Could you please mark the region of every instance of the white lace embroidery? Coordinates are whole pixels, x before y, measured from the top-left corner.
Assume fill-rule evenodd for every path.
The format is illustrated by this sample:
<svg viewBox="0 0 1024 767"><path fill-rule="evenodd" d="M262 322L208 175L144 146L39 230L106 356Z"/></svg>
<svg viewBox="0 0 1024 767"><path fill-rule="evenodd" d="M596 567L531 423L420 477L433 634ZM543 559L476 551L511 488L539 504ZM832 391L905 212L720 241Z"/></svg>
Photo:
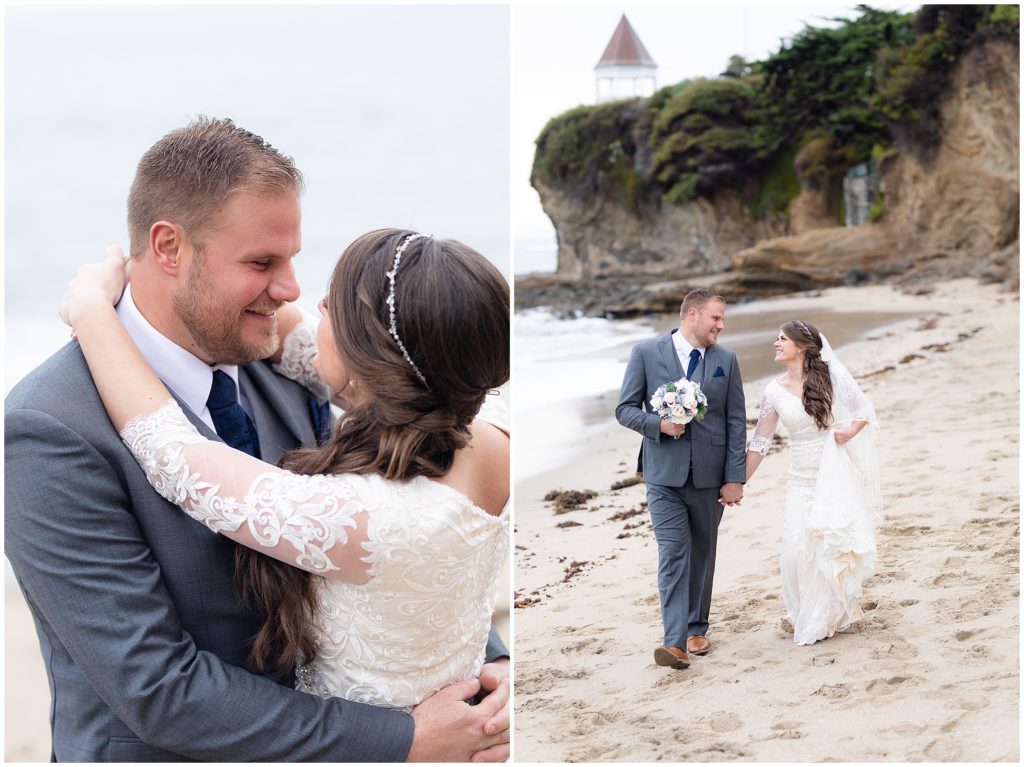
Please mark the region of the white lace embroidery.
<svg viewBox="0 0 1024 767"><path fill-rule="evenodd" d="M322 402L329 402L335 394L334 390L321 379L312 362L318 352L317 337L318 319L303 312L303 320L284 338L281 361L273 365L274 370L285 377L302 385L308 389Z"/></svg>
<svg viewBox="0 0 1024 767"><path fill-rule="evenodd" d="M122 438L144 470L151 484L158 493L216 533L235 532L244 525L260 547L276 548L285 540L297 552L286 558L296 566L314 573L325 573L340 569L327 553L335 546L344 546L348 540L347 530L356 528L354 515L364 510L347 482L341 477L295 475L270 467L224 445L207 440L198 433L175 401L170 400L155 412L131 419L122 431ZM242 498L222 491L222 483L203 480L211 472L235 482Z"/></svg>
<svg viewBox="0 0 1024 767"><path fill-rule="evenodd" d="M451 488L422 477L403 483L388 482L375 475L353 477L353 485L370 513L369 541L365 544L373 578L366 587L326 579L318 584L319 614L315 630L318 653L299 675L299 688L314 694L319 691L374 705L407 709L452 681L473 678L479 674L498 591L498 576L507 554L509 528L507 510L499 518L485 513Z"/></svg>
<svg viewBox="0 0 1024 767"><path fill-rule="evenodd" d="M217 531L248 530L261 547L285 538L293 547L291 560L309 570L339 566L328 557L343 545L354 517L365 518L366 542L360 547L362 576L368 566L370 579L366 584L326 578L316 580L319 611L313 630L318 656L301 662L296 670L296 688L323 697L333 696L407 710L449 683L479 676L498 590L498 578L507 555L509 530L508 507L497 517L483 511L454 489L423 477L406 482L387 481L376 475L305 477L285 473L200 436L172 400L155 413L131 420L121 434L155 488L167 499L182 504L185 511ZM502 402L488 398L488 421L507 428L507 413ZM223 490L237 486L240 503Z"/></svg>
<svg viewBox="0 0 1024 767"><path fill-rule="evenodd" d="M755 429L755 435L747 446L746 452L756 452L763 456L768 454L772 442L772 438L778 422L778 414L770 400L767 389L761 400L757 425Z"/></svg>
<svg viewBox="0 0 1024 767"><path fill-rule="evenodd" d="M747 452L756 452L763 456L767 454L771 445L771 439L759 436L755 436L750 442L746 448Z"/></svg>

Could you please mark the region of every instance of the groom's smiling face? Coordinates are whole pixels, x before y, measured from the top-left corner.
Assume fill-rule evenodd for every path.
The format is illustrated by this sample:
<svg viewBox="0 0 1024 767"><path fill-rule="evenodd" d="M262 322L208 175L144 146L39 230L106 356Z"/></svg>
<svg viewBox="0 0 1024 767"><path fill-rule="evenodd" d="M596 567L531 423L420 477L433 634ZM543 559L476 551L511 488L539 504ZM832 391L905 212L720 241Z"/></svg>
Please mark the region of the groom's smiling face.
<svg viewBox="0 0 1024 767"><path fill-rule="evenodd" d="M721 300L712 299L701 308L695 310L697 315L693 327L693 334L700 346L709 347L717 343L718 334L724 329L725 305Z"/></svg>
<svg viewBox="0 0 1024 767"><path fill-rule="evenodd" d="M194 351L208 363L243 364L270 356L279 345L276 312L282 303L296 300L300 292L291 263L300 247L300 209L297 194L280 193L267 196L241 190L229 196L202 237L201 249L193 246L184 282L173 296L174 310L192 338Z"/></svg>

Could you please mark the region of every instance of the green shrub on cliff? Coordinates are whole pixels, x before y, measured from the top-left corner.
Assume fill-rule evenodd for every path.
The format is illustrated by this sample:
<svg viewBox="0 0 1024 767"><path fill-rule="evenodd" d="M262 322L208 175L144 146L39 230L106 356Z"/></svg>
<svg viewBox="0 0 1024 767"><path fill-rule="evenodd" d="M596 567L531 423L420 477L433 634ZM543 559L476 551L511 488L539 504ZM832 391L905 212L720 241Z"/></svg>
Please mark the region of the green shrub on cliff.
<svg viewBox="0 0 1024 767"><path fill-rule="evenodd" d="M800 192L800 181L829 189L839 186L848 168L875 158L898 142L926 143L938 139L938 111L953 63L971 46L994 37L1019 42L1019 9L1015 6L924 6L914 15L859 6L857 17L832 28L807 27L763 62L732 61L722 77L681 82L661 89L649 98L579 107L551 120L538 138L534 172L538 179L574 196L614 195L634 212L645 205L682 204L726 186L742 191L754 216L783 211Z"/></svg>
<svg viewBox="0 0 1024 767"><path fill-rule="evenodd" d="M933 146L938 141L939 109L953 66L963 52L976 43L992 37L1008 37L1019 42L1019 8L1014 6L972 5L924 5L913 18L914 38L881 52L876 80L877 90L871 100L871 106L888 120L890 129L900 143Z"/></svg>
<svg viewBox="0 0 1024 767"><path fill-rule="evenodd" d="M655 180L664 191L663 200L675 204L688 202L701 193L708 193L718 185L738 183L757 166L760 151L756 91L752 83L743 79L701 80L690 82L649 105L641 124L649 127L646 140L651 153L646 178Z"/></svg>
<svg viewBox="0 0 1024 767"><path fill-rule="evenodd" d="M635 150L632 138L632 129L640 114L639 100L591 106L580 106L549 121L538 138L534 169L544 180L572 194L585 195L594 191L616 193L624 204L635 210L642 181L632 166Z"/></svg>
<svg viewBox="0 0 1024 767"><path fill-rule="evenodd" d="M764 77L760 95L767 134L766 143L773 147L800 146L807 142L801 138L811 133L831 135L836 152L849 167L867 159L874 144L888 140L887 129L880 115L870 108L874 69L879 51L909 39L912 34L909 16L893 11L884 11L858 6L861 16L835 28L806 27L787 45L754 68Z"/></svg>

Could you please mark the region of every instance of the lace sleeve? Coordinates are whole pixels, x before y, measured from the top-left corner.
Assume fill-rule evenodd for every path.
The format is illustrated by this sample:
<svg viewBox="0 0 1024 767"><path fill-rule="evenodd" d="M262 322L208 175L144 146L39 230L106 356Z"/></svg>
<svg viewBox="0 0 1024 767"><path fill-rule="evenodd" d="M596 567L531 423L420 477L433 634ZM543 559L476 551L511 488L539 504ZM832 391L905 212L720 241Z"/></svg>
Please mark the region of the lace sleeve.
<svg viewBox="0 0 1024 767"><path fill-rule="evenodd" d="M747 452L756 452L763 456L767 454L778 423L779 417L770 400L766 391L762 398L760 408L758 420L755 430L755 435L747 447Z"/></svg>
<svg viewBox="0 0 1024 767"><path fill-rule="evenodd" d="M226 445L202 438L174 400L169 401L155 412L131 419L120 434L157 492L210 529L293 566L334 579L363 583L369 578L369 566L361 559L367 554L362 545L367 539L367 511L350 483L342 476L303 476L280 470Z"/></svg>
<svg viewBox="0 0 1024 767"><path fill-rule="evenodd" d="M303 311L303 320L284 338L281 361L273 365L274 370L285 377L302 385L311 391L321 403L330 401L335 393L320 377L312 363L313 358L318 354L317 337L317 329L320 320Z"/></svg>

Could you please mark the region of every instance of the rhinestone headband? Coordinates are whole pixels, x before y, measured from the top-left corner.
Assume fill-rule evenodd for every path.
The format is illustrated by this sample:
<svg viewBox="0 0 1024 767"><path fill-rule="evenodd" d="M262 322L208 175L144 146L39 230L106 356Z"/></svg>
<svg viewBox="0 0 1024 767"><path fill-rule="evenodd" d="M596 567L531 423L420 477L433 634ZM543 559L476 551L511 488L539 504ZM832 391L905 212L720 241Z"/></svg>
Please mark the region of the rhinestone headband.
<svg viewBox="0 0 1024 767"><path fill-rule="evenodd" d="M794 322L800 327L809 335L811 335L811 332L806 324L802 321L798 320Z"/></svg>
<svg viewBox="0 0 1024 767"><path fill-rule="evenodd" d="M389 307L389 333L395 340L405 359L409 364L420 381L429 388L425 377L413 361L397 330L397 319L395 303L395 279L404 252L410 242L426 235L418 234L412 234L405 238L396 250L392 269L386 273L389 281L389 291L386 301Z"/></svg>

